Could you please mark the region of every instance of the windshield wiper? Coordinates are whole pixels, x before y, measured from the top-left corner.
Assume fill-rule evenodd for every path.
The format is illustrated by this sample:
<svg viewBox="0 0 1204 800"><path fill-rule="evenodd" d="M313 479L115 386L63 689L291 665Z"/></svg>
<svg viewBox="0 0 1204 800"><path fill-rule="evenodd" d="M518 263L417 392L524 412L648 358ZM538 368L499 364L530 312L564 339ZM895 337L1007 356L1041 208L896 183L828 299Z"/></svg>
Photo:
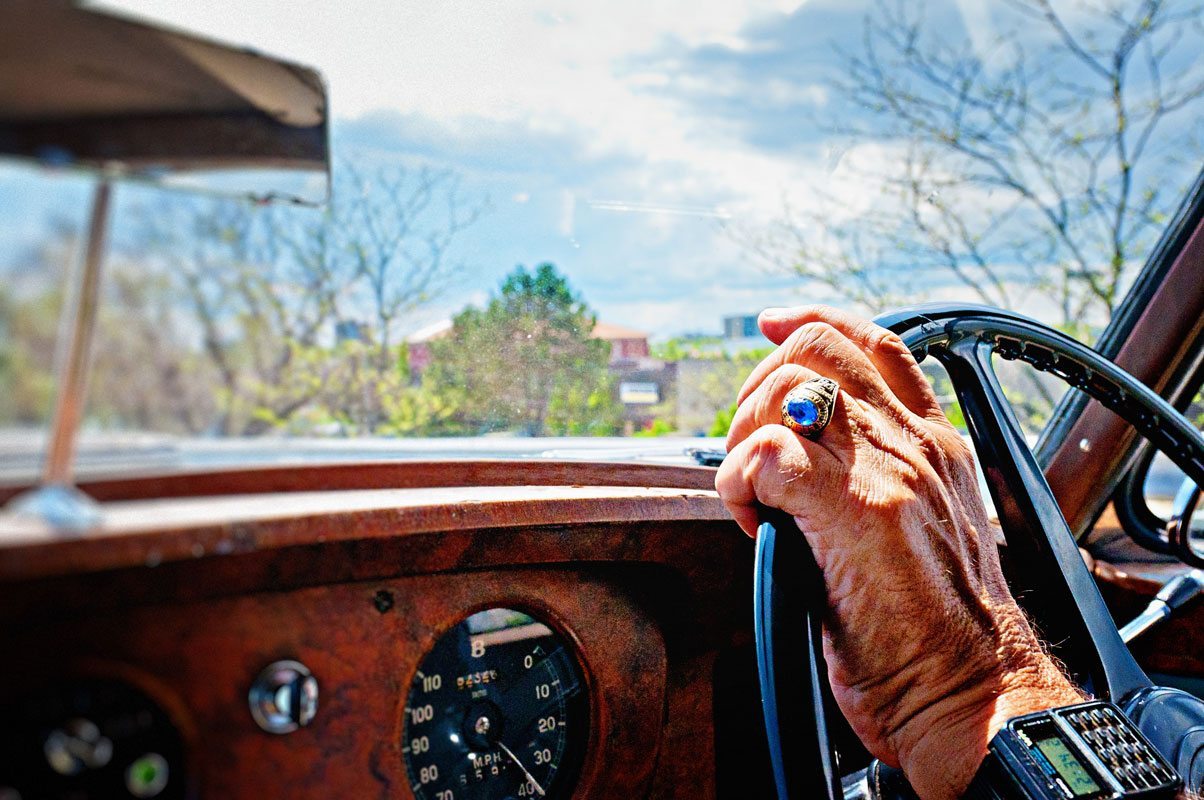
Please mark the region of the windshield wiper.
<svg viewBox="0 0 1204 800"><path fill-rule="evenodd" d="M720 466L726 456L727 452L721 449L691 447L685 449L685 453L694 459L700 466L707 466L716 467Z"/></svg>

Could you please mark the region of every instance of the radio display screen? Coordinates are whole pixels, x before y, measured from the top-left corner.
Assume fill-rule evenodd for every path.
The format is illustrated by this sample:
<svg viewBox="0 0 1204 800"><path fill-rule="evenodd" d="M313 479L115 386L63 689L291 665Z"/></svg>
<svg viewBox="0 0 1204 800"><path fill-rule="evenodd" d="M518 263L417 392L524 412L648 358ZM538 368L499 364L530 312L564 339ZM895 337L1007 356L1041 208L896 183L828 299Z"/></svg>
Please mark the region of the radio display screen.
<svg viewBox="0 0 1204 800"><path fill-rule="evenodd" d="M1076 797L1093 794L1100 791L1100 787L1082 763L1061 738L1053 736L1035 740L1034 744L1071 790Z"/></svg>

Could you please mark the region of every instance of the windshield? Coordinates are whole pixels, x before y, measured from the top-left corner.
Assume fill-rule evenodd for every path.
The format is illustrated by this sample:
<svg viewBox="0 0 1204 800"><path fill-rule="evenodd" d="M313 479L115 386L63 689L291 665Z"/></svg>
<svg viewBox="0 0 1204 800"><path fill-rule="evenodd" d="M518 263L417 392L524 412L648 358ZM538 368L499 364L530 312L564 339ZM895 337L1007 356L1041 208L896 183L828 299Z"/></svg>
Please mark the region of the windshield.
<svg viewBox="0 0 1204 800"><path fill-rule="evenodd" d="M1018 309L1089 342L1103 329L1201 164L1201 14L1193 4L1043 2L692 2L353 3L318 11L287 2L187 4L129 0L102 6L314 65L330 84L333 159L331 203L323 210L251 204L123 184L117 190L81 456L84 472L138 465L190 466L286 458L574 453L595 457L683 447L681 439L724 435L742 379L770 347L754 324L762 308L823 301L870 314L923 300L957 299ZM81 176L10 164L0 170L0 464L7 479L32 477L53 397L55 345L66 272L78 257L91 183ZM1030 435L1039 432L1060 390L1020 374L1004 376Z"/></svg>

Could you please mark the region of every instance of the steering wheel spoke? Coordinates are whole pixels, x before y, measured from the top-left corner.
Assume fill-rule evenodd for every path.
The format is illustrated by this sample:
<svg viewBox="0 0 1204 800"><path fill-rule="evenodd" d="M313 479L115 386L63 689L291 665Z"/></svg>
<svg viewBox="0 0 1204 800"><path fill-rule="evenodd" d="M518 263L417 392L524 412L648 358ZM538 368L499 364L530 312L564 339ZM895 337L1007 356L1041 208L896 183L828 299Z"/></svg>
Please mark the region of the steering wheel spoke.
<svg viewBox="0 0 1204 800"><path fill-rule="evenodd" d="M1197 485L1204 485L1204 437L1163 399L1085 345L1026 317L983 306L928 304L878 317L877 323L898 333L919 361L932 354L946 367L960 403L1008 544L1008 559L1025 567L1011 572L1012 591L1077 681L1098 696L1122 705L1128 714L1168 758L1175 758L1183 736L1204 719L1204 703L1176 690L1154 687L1127 649L1079 551L1073 535L999 383L992 361L994 355L1026 362L1075 386L1120 415L1166 453ZM775 547L772 532L791 529L795 522L783 514L766 509L758 549L755 609L758 659L766 721L780 797L838 797L835 754L828 734L837 711L825 693L828 681L819 642L821 604L796 585L793 591L782 591L784 575L809 575L814 585L818 570L809 554ZM815 719L814 734L782 729L785 718ZM808 677L813 689L806 693L782 678L790 676ZM778 544L803 541L803 536L779 537Z"/></svg>
<svg viewBox="0 0 1204 800"><path fill-rule="evenodd" d="M999 340L983 333L981 323L958 321L946 326L947 342L929 347L929 352L944 365L953 384L986 478L1007 543L1009 559L1031 567L1012 577L1014 593L1031 606L1047 610L1038 621L1046 641L1054 642L1064 662L1076 673L1074 677L1098 695L1118 701L1150 683L1125 646L1090 573L1080 555L1073 536L998 381L991 361ZM1050 353L1049 367L1056 366L1056 356ZM1077 369L1071 374L1086 375Z"/></svg>

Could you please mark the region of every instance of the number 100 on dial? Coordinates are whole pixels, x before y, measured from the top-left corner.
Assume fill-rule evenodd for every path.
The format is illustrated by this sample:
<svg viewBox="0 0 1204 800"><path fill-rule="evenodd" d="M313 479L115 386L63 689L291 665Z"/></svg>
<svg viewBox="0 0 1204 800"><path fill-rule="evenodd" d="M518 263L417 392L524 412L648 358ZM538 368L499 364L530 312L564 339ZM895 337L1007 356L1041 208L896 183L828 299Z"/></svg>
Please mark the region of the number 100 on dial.
<svg viewBox="0 0 1204 800"><path fill-rule="evenodd" d="M588 712L584 679L567 640L545 623L525 613L505 608L493 608L471 615L439 638L419 667L412 682L404 712L402 750L412 791L418 800L502 800L527 797L566 798L574 787L588 733Z"/></svg>

